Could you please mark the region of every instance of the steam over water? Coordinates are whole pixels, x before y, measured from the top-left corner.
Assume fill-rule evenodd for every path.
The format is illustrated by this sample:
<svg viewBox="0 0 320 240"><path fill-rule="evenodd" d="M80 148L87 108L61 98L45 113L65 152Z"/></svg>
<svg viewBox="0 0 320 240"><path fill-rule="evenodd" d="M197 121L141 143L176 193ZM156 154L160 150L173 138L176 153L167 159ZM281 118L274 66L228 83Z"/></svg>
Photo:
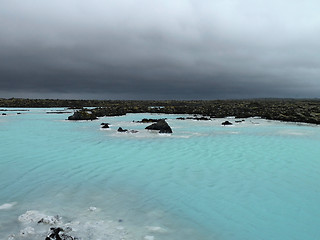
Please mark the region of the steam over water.
<svg viewBox="0 0 320 240"><path fill-rule="evenodd" d="M75 236L84 240L112 239L149 240L307 240L320 239L319 221L320 217L320 128L312 125L277 122L254 118L247 119L240 123L235 123L236 119L214 119L210 121L176 120L177 115L130 114L125 116L100 118L96 121L66 121L68 114L45 114L54 109L32 109L19 115L12 111L0 117L0 239L44 240L51 226L71 227ZM162 135L144 130L148 124L133 122L144 118L166 118L173 131L172 135L166 134ZM54 225L22 221L27 211L40 216L59 216L60 222ZM137 133L117 133L118 127L140 131ZM102 130L99 125L103 122L111 123L110 129ZM226 120L233 122L233 126L220 126ZM22 234L26 228L35 230Z"/></svg>

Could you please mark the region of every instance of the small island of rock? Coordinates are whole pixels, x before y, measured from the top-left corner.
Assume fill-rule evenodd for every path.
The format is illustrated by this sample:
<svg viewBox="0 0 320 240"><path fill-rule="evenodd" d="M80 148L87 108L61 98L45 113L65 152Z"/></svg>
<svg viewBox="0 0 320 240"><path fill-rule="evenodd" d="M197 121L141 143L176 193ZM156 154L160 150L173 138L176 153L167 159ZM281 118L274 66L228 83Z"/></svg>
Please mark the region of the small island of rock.
<svg viewBox="0 0 320 240"><path fill-rule="evenodd" d="M74 114L68 117L68 120L94 120L98 119L96 115L92 112L87 111L86 109L84 109L74 112Z"/></svg>
<svg viewBox="0 0 320 240"><path fill-rule="evenodd" d="M172 133L172 129L171 128L165 120L166 119L161 119L157 121L157 122L150 125L145 128L145 129L152 130L159 130L159 133Z"/></svg>

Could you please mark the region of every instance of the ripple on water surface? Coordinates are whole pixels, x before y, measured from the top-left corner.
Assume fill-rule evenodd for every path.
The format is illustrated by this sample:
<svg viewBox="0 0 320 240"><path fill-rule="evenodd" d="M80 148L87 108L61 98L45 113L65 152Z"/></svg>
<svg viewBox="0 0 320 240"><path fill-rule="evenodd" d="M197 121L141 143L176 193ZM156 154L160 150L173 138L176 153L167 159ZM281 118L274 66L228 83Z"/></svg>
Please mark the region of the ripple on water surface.
<svg viewBox="0 0 320 240"><path fill-rule="evenodd" d="M4 170L0 176L0 233L0 239L6 239L10 233L15 233L17 237L25 225L17 221L19 216L29 210L34 210L50 216L61 215L64 224L81 224L77 228L87 232L77 232L89 240L88 233L92 231L91 239L96 239L110 233L102 229L114 230L114 239L200 239L220 239L227 240L246 239L250 240L263 239L314 239L320 237L317 223L320 213L318 206L320 199L319 187L320 151L316 146L320 141L320 129L314 126L289 124L258 119L248 119L244 122L228 127L221 126L222 119L203 122L190 120L183 121L175 120L175 116L169 115L167 120L174 132L172 135L161 135L144 130L147 125L134 122L143 118L160 118L160 115L128 114L128 116L104 118L97 121L68 122L65 115L45 114L44 110L26 113L22 119L12 115L9 121L0 121L0 131L6 141L0 147L2 155L0 166ZM138 130L137 134L123 134L116 131L120 127ZM106 131L100 129L100 122L109 122L111 127ZM91 205L100 210L93 212L87 211ZM44 239L39 236L30 239Z"/></svg>

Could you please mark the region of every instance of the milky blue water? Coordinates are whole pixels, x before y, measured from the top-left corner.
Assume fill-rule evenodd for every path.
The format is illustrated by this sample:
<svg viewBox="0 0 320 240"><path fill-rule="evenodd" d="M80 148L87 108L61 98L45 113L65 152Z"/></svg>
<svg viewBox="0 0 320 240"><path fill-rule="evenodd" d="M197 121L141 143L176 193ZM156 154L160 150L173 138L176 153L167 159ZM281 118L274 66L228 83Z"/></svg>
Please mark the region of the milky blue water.
<svg viewBox="0 0 320 240"><path fill-rule="evenodd" d="M78 221L83 224L90 220L116 223L127 231L127 237L117 239L228 240L307 240L320 239L320 127L306 124L285 123L254 118L247 119L241 123L235 123L235 119L227 119L235 125L222 127L221 123L226 119L217 119L210 121L176 120L177 115L130 114L118 117L107 117L94 121L66 121L68 114L45 114L54 109L32 109L19 115L14 112L7 112L6 116L0 115L0 239L8 239L9 234L14 234L18 240L20 230L25 226L17 220L19 216L29 210L36 210L51 215L59 214L66 221ZM146 118L166 118L174 133L161 135L144 129L148 124L132 122ZM120 133L116 131L119 126L140 131L136 134L128 133ZM106 130L99 129L101 121L111 123L111 128ZM90 214L86 211L93 206L100 210ZM95 231L111 231L113 230L100 228ZM44 239L34 235L28 239ZM6 207L6 202L12 205Z"/></svg>

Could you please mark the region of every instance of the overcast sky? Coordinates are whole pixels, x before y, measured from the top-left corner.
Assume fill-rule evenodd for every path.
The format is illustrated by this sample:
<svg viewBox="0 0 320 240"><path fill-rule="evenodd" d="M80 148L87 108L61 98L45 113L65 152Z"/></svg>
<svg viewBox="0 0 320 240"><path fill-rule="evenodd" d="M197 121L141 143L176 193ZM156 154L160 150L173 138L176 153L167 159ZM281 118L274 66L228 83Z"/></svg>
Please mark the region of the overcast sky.
<svg viewBox="0 0 320 240"><path fill-rule="evenodd" d="M0 0L0 97L108 99L210 99L272 97L320 97L320 0L148 0L4 0Z"/></svg>

